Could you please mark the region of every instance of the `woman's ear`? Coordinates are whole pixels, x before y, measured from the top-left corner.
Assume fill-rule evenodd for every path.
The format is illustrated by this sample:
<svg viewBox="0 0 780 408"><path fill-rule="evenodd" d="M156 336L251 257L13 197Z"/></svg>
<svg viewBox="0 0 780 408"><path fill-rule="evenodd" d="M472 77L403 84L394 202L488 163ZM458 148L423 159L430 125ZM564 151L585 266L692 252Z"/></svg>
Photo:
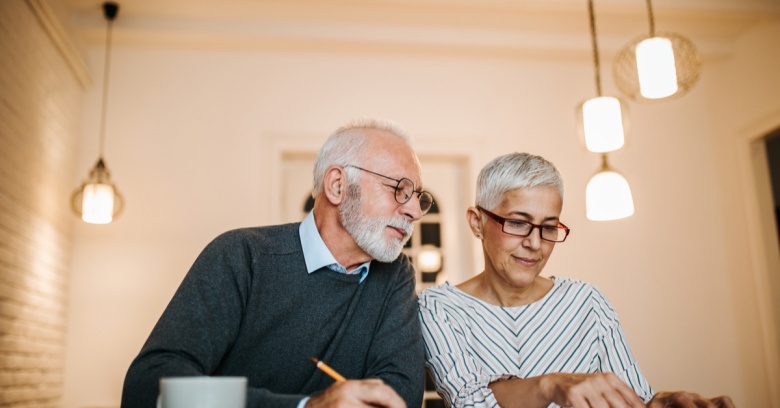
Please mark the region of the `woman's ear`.
<svg viewBox="0 0 780 408"><path fill-rule="evenodd" d="M339 205L343 200L346 193L347 183L346 175L344 169L341 167L335 165L328 168L325 173L323 180L323 193L330 203L335 206Z"/></svg>
<svg viewBox="0 0 780 408"><path fill-rule="evenodd" d="M481 239L483 238L483 234L482 229L483 225L482 222L482 218L479 210L475 207L468 207L466 215L467 221L472 231L476 238Z"/></svg>

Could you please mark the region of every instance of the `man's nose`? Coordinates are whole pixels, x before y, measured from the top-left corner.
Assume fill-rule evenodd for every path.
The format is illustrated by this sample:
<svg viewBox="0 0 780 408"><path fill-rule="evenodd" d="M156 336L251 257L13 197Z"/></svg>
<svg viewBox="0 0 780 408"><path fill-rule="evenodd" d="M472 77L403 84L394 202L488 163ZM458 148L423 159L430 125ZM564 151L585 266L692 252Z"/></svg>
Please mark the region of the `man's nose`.
<svg viewBox="0 0 780 408"><path fill-rule="evenodd" d="M411 198L407 202L402 205L402 210L405 216L411 220L416 221L422 218L423 214L421 207L420 198L419 194L413 193Z"/></svg>

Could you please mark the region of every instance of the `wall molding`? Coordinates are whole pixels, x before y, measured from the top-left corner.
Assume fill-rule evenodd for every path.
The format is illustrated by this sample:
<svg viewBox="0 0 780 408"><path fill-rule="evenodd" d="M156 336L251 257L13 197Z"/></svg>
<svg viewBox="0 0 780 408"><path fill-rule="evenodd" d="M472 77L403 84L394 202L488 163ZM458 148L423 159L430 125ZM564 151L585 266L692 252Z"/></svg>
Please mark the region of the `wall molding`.
<svg viewBox="0 0 780 408"><path fill-rule="evenodd" d="M45 0L25 0L25 2L41 25L44 31L49 37L56 48L62 56L73 74L82 88L86 88L91 85L92 81L84 59L77 49L70 37L52 10L45 2Z"/></svg>

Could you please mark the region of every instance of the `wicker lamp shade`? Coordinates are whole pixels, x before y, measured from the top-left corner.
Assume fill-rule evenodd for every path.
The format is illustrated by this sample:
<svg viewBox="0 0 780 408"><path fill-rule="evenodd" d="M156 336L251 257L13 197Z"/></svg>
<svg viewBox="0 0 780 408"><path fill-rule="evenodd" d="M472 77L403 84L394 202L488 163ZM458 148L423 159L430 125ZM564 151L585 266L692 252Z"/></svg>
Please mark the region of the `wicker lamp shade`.
<svg viewBox="0 0 780 408"><path fill-rule="evenodd" d="M684 36L669 32L661 32L654 35L644 35L636 38L620 50L613 61L613 74L615 82L620 91L633 100L643 102L674 98L685 94L697 83L701 75L701 58L694 44ZM642 91L640 83L640 70L637 63L637 48L642 42L651 39L665 39L670 43L674 59L673 63L676 73L676 87L670 92L663 96L649 97Z"/></svg>

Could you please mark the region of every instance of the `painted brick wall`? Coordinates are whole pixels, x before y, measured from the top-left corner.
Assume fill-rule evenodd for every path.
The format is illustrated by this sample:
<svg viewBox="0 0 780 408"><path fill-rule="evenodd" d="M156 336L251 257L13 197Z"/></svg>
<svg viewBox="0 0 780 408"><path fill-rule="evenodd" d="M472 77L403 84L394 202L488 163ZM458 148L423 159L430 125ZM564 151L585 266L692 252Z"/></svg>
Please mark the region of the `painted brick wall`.
<svg viewBox="0 0 780 408"><path fill-rule="evenodd" d="M69 210L69 195L76 186L73 178L76 152L76 141L84 79L83 72L73 68L80 63L61 29L42 0L0 0L0 407L59 407L62 394L66 305L72 233L74 217Z"/></svg>

